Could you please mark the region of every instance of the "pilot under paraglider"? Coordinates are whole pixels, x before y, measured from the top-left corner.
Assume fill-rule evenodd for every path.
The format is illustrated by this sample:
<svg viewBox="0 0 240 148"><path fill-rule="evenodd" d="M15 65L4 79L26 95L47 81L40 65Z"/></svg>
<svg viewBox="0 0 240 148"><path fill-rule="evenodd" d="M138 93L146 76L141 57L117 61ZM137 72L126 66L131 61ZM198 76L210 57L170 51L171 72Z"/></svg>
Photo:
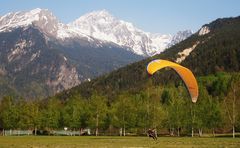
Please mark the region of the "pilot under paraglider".
<svg viewBox="0 0 240 148"><path fill-rule="evenodd" d="M147 132L147 134L149 138L154 138L152 139L157 140L157 136L156 131L155 129L149 129Z"/></svg>

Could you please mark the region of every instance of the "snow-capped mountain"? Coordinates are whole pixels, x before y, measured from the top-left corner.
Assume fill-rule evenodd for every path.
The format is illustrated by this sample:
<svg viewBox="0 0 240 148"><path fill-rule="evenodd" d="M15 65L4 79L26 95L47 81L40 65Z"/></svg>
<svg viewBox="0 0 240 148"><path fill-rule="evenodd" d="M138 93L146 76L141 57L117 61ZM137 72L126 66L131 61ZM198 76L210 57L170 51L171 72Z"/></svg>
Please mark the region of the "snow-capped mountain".
<svg viewBox="0 0 240 148"><path fill-rule="evenodd" d="M58 28L59 23L56 17L49 11L45 9L40 9L38 8L33 10L25 12L24 11L9 13L5 15L0 18L0 30L1 32L5 31L10 31L13 29L20 27L24 27L30 25L35 25L42 29L44 32L52 35L56 35Z"/></svg>
<svg viewBox="0 0 240 148"><path fill-rule="evenodd" d="M176 33L177 34L173 36L171 42L168 46L168 47L172 47L171 46L176 44L184 40L192 35L194 33L190 30L186 30L184 31L180 31Z"/></svg>
<svg viewBox="0 0 240 148"><path fill-rule="evenodd" d="M141 56L152 56L161 53L165 49L189 37L193 33L190 31L181 31L173 36L169 34L165 35L154 34L140 30L131 23L118 19L105 10L99 11L95 11L82 16L78 19L73 22L66 25L60 22L49 10L38 8L30 11L10 13L0 17L0 32L10 31L15 28L20 27L25 27L30 25L34 25L41 29L41 31L45 33L45 35L52 37L59 40L64 40L70 38L83 38L91 43L96 39L101 41L99 42L112 42L118 45L123 47L127 50Z"/></svg>
<svg viewBox="0 0 240 148"><path fill-rule="evenodd" d="M57 39L61 39L79 37L87 38L89 40L92 38L80 32L78 32L72 28L60 22L49 10L37 8L30 11L25 11L15 12L9 13L1 17L0 18L0 32L8 32L19 27L26 27L32 25L36 26L41 29L41 31L46 34L45 35L56 38Z"/></svg>
<svg viewBox="0 0 240 148"><path fill-rule="evenodd" d="M103 11L95 11L82 16L73 22L68 24L68 26L70 26L74 27L78 31L93 37L107 41L111 41L121 46L129 47L127 49L131 51L136 54L144 56L152 56L161 52L171 43L172 37L171 35L165 35L153 34L146 32L143 31L137 28L131 23L120 20L114 17L108 12L105 10L101 10Z"/></svg>

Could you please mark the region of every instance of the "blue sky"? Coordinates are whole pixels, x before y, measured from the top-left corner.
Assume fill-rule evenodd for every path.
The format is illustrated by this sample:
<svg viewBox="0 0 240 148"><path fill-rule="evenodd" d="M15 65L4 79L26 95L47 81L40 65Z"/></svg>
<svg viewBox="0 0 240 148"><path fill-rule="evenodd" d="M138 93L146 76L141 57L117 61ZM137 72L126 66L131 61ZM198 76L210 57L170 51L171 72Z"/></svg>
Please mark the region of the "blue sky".
<svg viewBox="0 0 240 148"><path fill-rule="evenodd" d="M0 16L1 16L9 12L16 11L30 10L36 8L43 8L48 9L54 13L62 22L66 23L70 22L87 13L93 11L100 10L104 9L108 11L114 16L120 19L131 22L136 26L142 30L154 33L167 34L173 34L181 30L192 29L190 30L196 31L204 24L208 23L218 18L227 17L234 17L240 15L240 0L171 0L0 0Z"/></svg>

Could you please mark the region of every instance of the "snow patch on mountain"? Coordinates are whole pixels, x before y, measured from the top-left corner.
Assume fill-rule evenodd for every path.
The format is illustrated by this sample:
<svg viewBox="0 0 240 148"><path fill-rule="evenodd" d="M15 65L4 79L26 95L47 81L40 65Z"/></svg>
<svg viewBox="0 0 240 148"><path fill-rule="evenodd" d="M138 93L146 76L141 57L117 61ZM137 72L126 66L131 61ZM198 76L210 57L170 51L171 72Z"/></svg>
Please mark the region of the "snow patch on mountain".
<svg viewBox="0 0 240 148"><path fill-rule="evenodd" d="M89 36L85 34L78 31L78 30L63 24L60 24L58 27L56 38L63 40L67 38L85 38L90 42L94 40Z"/></svg>
<svg viewBox="0 0 240 148"><path fill-rule="evenodd" d="M27 47L27 43L26 40L22 40L18 42L17 43L14 47L14 48L11 49L11 52L8 56L8 61L10 62L21 57L22 55L26 54L26 50L25 52L24 48Z"/></svg>
<svg viewBox="0 0 240 148"><path fill-rule="evenodd" d="M32 55L30 61L32 61L39 57L41 52L41 50L39 50L39 51L33 54Z"/></svg>

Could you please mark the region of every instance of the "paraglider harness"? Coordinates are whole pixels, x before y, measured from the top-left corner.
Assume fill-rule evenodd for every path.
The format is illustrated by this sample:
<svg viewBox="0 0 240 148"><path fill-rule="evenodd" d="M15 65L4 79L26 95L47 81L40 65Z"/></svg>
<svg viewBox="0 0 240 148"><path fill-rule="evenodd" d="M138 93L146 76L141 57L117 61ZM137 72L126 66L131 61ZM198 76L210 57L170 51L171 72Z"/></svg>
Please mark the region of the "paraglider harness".
<svg viewBox="0 0 240 148"><path fill-rule="evenodd" d="M147 132L147 134L149 138L154 138L152 139L157 140L156 130L154 129L149 129Z"/></svg>

